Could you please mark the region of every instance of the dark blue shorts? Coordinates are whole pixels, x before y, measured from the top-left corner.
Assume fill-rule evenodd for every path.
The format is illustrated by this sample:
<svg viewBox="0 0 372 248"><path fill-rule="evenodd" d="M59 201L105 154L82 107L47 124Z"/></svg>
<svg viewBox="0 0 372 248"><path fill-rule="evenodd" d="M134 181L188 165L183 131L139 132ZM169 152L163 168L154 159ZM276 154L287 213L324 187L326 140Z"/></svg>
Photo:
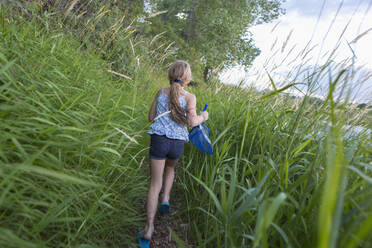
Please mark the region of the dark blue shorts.
<svg viewBox="0 0 372 248"><path fill-rule="evenodd" d="M152 134L151 136L150 147L150 159L161 160L169 159L172 160L177 160L180 158L183 151L185 141L176 139L172 139L168 138L164 135L161 136L156 134Z"/></svg>

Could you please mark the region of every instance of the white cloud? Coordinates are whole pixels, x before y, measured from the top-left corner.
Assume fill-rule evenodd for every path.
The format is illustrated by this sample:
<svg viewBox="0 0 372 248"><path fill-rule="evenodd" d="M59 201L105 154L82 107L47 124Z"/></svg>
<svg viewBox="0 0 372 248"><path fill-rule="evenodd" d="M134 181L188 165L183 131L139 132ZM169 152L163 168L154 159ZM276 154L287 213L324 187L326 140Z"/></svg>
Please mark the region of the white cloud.
<svg viewBox="0 0 372 248"><path fill-rule="evenodd" d="M326 8L323 13L317 24L318 15L302 15L300 10L301 4L296 8L293 7L294 3L290 1L291 7L287 12L287 14L281 17L278 22L259 25L249 29L253 36L256 46L262 51L261 55L256 58L253 65L246 74L239 66L233 70L225 72L221 76L222 81L235 84L240 81L244 80L249 84L253 84L259 88L263 88L269 85L268 77L264 69L265 68L271 73L276 82L284 84L288 83L288 80L292 79L293 75L286 76L286 73L291 72L294 74L293 69L300 64L305 64L312 68L317 64L320 65L326 62L334 49L337 48L332 57L332 61L339 63L347 61L351 64L351 58L354 52L356 66L364 66L363 70L368 69L372 70L372 50L370 47L372 43L372 31L366 34L356 42L348 45L352 41L359 35L372 27L372 12L370 11L366 14L366 5L355 6L349 1L345 1L344 7L341 9L336 17L337 5L332 9ZM370 79L363 86L365 96L360 96L359 101L372 101L367 97L372 94L372 83ZM306 52L310 50L305 57L304 49L311 39L311 42ZM314 9L320 10L320 6L314 6Z"/></svg>
<svg viewBox="0 0 372 248"><path fill-rule="evenodd" d="M359 12L353 16L350 14L345 14L337 16L333 24L332 23L335 13L322 18L316 26L316 20L308 16L301 16L296 10L281 18L280 22L272 33L270 31L276 24L272 23L268 24L259 25L250 29L256 44L262 51L262 56L257 61L263 60L272 53L271 48L275 40L278 39L275 48L280 48L285 42L289 34L293 31L287 45L285 50L276 55L279 59L286 55L286 50L296 44L297 46L289 59L292 58L300 52L312 38L310 47L317 45L317 47L311 52L313 56L311 62L315 63L319 55L323 55L333 50L340 41L340 45L335 60L340 61L353 55L346 42L350 42L360 34L372 27L372 14L367 15L360 27L359 33L357 33L362 18L363 20L363 13ZM372 32L370 32L355 43L351 45L357 58L357 61L360 65L365 63L372 68L372 50L369 48L372 43ZM343 32L346 26L345 32Z"/></svg>

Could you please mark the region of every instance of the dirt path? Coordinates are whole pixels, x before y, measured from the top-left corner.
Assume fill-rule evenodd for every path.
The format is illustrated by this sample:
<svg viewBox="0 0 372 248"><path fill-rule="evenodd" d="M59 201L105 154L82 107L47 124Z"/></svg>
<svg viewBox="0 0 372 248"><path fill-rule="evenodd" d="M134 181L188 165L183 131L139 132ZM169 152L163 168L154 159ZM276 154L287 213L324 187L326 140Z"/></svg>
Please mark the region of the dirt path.
<svg viewBox="0 0 372 248"><path fill-rule="evenodd" d="M155 230L150 246L152 248L176 248L178 247L176 243L171 236L169 228L173 230L180 239L186 243L188 230L188 224L182 219L178 212L182 211L182 198L183 194L181 189L177 182L175 182L172 194L171 207L171 214L163 215L157 214L155 222Z"/></svg>
<svg viewBox="0 0 372 248"><path fill-rule="evenodd" d="M171 194L171 202L170 200L171 208L171 213L164 215L157 213L155 219L155 229L150 245L151 248L178 248L177 244L171 236L169 229L172 229L175 234L185 243L187 244L188 224L186 220L182 220L182 216L179 214L182 210L182 205L183 191L181 187L178 183L176 178ZM143 206L145 206L145 198L143 201Z"/></svg>

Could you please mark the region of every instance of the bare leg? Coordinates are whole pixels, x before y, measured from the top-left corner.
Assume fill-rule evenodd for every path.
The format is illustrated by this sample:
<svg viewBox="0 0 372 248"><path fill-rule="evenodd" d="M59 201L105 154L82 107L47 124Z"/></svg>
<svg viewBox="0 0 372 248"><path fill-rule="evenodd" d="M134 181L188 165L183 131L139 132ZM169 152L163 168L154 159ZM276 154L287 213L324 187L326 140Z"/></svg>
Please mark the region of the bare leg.
<svg viewBox="0 0 372 248"><path fill-rule="evenodd" d="M162 186L162 181L165 163L165 160L156 160L150 159L151 180L147 198L147 222L144 234L144 238L150 240L153 232L154 230L154 220L157 208L158 201L158 197Z"/></svg>
<svg viewBox="0 0 372 248"><path fill-rule="evenodd" d="M168 202L169 202L170 196L170 194L174 180L175 172L175 167L178 161L179 160L171 160L167 159L165 163L164 183L163 188L163 193L161 199L161 203Z"/></svg>

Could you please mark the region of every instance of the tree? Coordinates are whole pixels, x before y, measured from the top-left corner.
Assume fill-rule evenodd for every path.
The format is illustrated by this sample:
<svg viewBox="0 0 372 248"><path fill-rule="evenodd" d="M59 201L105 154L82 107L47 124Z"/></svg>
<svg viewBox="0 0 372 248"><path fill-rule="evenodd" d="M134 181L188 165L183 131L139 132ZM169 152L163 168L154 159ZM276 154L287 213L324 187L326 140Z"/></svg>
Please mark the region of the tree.
<svg viewBox="0 0 372 248"><path fill-rule="evenodd" d="M217 67L224 68L237 64L247 66L251 65L252 61L261 52L255 46L248 29L253 25L271 21L285 12L280 6L283 0L171 0L151 0L153 11L167 11L167 12L151 20L151 30L152 34L159 33L165 31L168 38L176 41L177 56L187 59L200 64L203 68L204 78L206 81L211 70Z"/></svg>

